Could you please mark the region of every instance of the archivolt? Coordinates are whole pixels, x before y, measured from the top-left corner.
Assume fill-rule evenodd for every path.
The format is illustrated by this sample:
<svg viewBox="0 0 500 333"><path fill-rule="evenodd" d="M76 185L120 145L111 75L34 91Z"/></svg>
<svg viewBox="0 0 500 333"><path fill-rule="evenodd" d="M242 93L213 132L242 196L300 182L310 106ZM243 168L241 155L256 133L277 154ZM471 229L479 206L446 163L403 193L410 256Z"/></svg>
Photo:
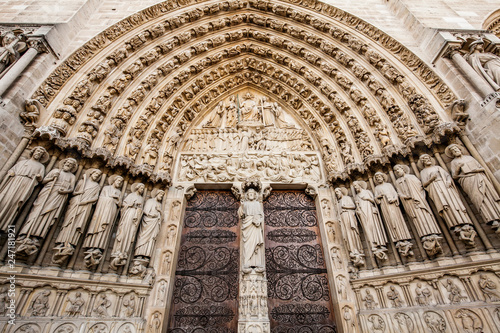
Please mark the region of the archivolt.
<svg viewBox="0 0 500 333"><path fill-rule="evenodd" d="M283 1L201 1L202 5L193 5L192 1L165 2L133 15L103 32L76 52L48 78L33 96L48 108L44 121L46 125L56 128L61 136L67 136L58 144L92 151L109 159L114 154L116 163L128 165L141 164L141 156L123 156L123 148L129 137L136 135L141 141L168 140L168 133L177 128L187 129L193 119L211 106L218 94L225 93L250 82L263 86L278 99L289 104L316 134L323 133L326 137L316 137L319 145L334 145L336 154L342 156L343 168L353 169L352 164L366 165L387 155L404 152L403 144L422 139L429 143L431 134L440 134L448 118L442 107L456 98L453 94L428 67L402 46L370 25L335 8L316 1L304 1L290 5ZM387 125L393 137L391 149L379 147L375 136ZM349 157L346 145L354 141L358 152ZM152 167L139 169L151 174ZM325 160L334 160L335 156L325 156ZM103 144L108 148L99 148Z"/></svg>

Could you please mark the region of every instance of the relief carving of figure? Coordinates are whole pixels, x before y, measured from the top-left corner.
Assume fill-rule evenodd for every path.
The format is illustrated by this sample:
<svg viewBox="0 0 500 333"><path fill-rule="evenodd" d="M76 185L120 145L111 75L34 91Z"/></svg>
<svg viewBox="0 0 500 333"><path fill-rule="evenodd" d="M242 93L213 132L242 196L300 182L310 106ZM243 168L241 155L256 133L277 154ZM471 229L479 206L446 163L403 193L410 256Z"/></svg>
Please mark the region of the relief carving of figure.
<svg viewBox="0 0 500 333"><path fill-rule="evenodd" d="M83 232L88 220L94 203L98 201L100 187L98 182L102 174L101 170L97 169L88 169L82 180L78 182L73 193L73 196L70 200L61 229L57 237L55 251L52 261L57 264L61 264L67 258L73 254L76 246Z"/></svg>
<svg viewBox="0 0 500 333"><path fill-rule="evenodd" d="M45 174L45 168L43 164L48 160L49 156L44 147L35 147L31 152L31 158L17 162L8 172L6 178L0 186L0 230L6 232L9 225L13 224L21 208L31 195L34 189L43 178Z"/></svg>
<svg viewBox="0 0 500 333"><path fill-rule="evenodd" d="M31 316L46 316L47 312L49 308L49 297L52 291L48 290L44 290L36 296L35 297L30 307L31 309Z"/></svg>
<svg viewBox="0 0 500 333"><path fill-rule="evenodd" d="M74 173L77 168L77 161L72 158L66 158L60 162L60 169L56 168L50 171L45 177L42 182L45 186L43 187L34 203L29 215L20 232L20 237L18 241L18 252L23 252L28 255L38 252L38 247L34 248L29 244L37 240L45 238L50 228L58 218L63 208L68 196L73 190L75 186L75 177ZM25 248L26 244L30 248Z"/></svg>
<svg viewBox="0 0 500 333"><path fill-rule="evenodd" d="M222 124L224 118L224 114L225 110L224 101L220 101L216 106L212 112L212 116L211 117L203 127L212 127L219 128L223 125Z"/></svg>
<svg viewBox="0 0 500 333"><path fill-rule="evenodd" d="M421 306L429 306L430 304L431 291L427 287L423 288L421 283L417 283L417 287L415 289L416 296L415 299L417 304Z"/></svg>
<svg viewBox="0 0 500 333"><path fill-rule="evenodd" d="M99 298L96 302L96 305L93 311L94 315L101 318L104 317L108 317L109 315L107 311L107 309L112 305L111 301L107 298L106 294L101 294Z"/></svg>
<svg viewBox="0 0 500 333"><path fill-rule="evenodd" d="M477 209L485 221L496 229L500 228L500 197L486 175L485 170L478 161L471 156L463 154L460 146L456 144L451 144L446 149L446 155L453 159L450 167L452 176L461 186L470 199L475 208Z"/></svg>
<svg viewBox="0 0 500 333"><path fill-rule="evenodd" d="M120 220L111 256L113 258L110 264L110 267L115 270L120 266L125 265L131 245L135 238L136 232L143 213L143 206L144 200L142 196L145 186L141 183L134 183L131 188L132 192L125 198L123 202Z"/></svg>
<svg viewBox="0 0 500 333"><path fill-rule="evenodd" d="M394 167L394 172L397 178L396 183L397 192L400 198L406 213L412 220L416 228L417 233L425 244L424 238L427 236L433 236L432 240L439 236L441 233L431 209L426 200L426 196L421 182L416 176L409 173L409 166L399 164ZM437 240L432 244L430 243L431 239L427 241L427 244L426 252L432 256L442 251L440 244Z"/></svg>
<svg viewBox="0 0 500 333"><path fill-rule="evenodd" d="M362 246L359 234L358 228L358 224L356 218L356 207L352 198L348 196L348 192L346 188L335 188L335 194L337 198L337 218L341 225L342 232L344 239L345 243L350 254L355 253L362 253L363 246Z"/></svg>
<svg viewBox="0 0 500 333"><path fill-rule="evenodd" d="M103 188L100 195L82 247L88 249L85 253L85 263L89 268L98 264L102 257L102 251L106 248L108 239L120 204L121 187L123 183L123 177L117 175L109 176L108 183L110 184L104 187Z"/></svg>
<svg viewBox="0 0 500 333"><path fill-rule="evenodd" d="M243 195L241 205L238 211L238 215L241 221L241 232L243 244L243 264L244 268L255 268L263 269L264 265L264 242L263 227L264 217L263 204L259 199L260 183L250 181L243 184Z"/></svg>
<svg viewBox="0 0 500 333"><path fill-rule="evenodd" d="M254 100L254 96L249 92L243 97L243 101L240 106L241 117L241 121L244 122L260 122L261 118L258 110L256 102Z"/></svg>
<svg viewBox="0 0 500 333"><path fill-rule="evenodd" d="M429 311L424 314L424 320L430 330L431 333L445 333L446 329L446 322L443 318L443 317L438 314L434 312Z"/></svg>
<svg viewBox="0 0 500 333"><path fill-rule="evenodd" d="M353 186L357 194L355 199L357 208L356 211L358 217L364 229L373 252L376 257L381 260L387 260L386 248L387 238L380 218L375 199L371 191L367 190L367 184L363 181L354 181Z"/></svg>
<svg viewBox="0 0 500 333"><path fill-rule="evenodd" d="M69 305L68 309L66 310L66 314L71 317L74 317L80 315L82 310L85 303L85 301L82 297L82 296L81 292L77 292L74 298L68 297L68 301Z"/></svg>
<svg viewBox="0 0 500 333"><path fill-rule="evenodd" d="M486 301L496 302L500 301L500 292L497 288L497 284L492 281L488 276L484 274L480 274L480 278L478 282L478 284L484 296Z"/></svg>
<svg viewBox="0 0 500 333"><path fill-rule="evenodd" d="M482 322L480 318L477 314L470 310L466 309L460 309L455 313L455 318L457 318L461 319L461 323L463 330L463 332L468 333L475 333L484 332L483 330L483 326Z"/></svg>
<svg viewBox="0 0 500 333"><path fill-rule="evenodd" d="M468 298L462 295L461 294L462 290L450 279L447 279L446 284L443 284L448 292L449 292L448 299L450 300L451 304L459 304L464 300Z"/></svg>
<svg viewBox="0 0 500 333"><path fill-rule="evenodd" d="M0 74L8 68L20 58L20 52L27 50L27 46L25 42L21 42L19 36L17 36L12 32L8 32L3 35L1 39L0 54Z"/></svg>
<svg viewBox="0 0 500 333"><path fill-rule="evenodd" d="M147 200L144 206L143 218L135 250L135 256L141 256L150 258L152 255L157 236L159 232L162 219L162 202L165 192L162 190L155 189L152 193L152 198Z"/></svg>
<svg viewBox="0 0 500 333"><path fill-rule="evenodd" d="M134 316L135 310L135 297L132 293L129 297L124 299L123 302L124 314L126 317L130 317Z"/></svg>
<svg viewBox="0 0 500 333"><path fill-rule="evenodd" d="M428 192L430 197L433 201L439 213L443 218L450 229L455 232L460 231L458 227L466 225L472 225L472 222L467 214L466 209L462 201L450 175L445 170L439 166L434 165L432 158L427 153L420 156L418 164L422 167L421 176L423 186ZM461 236L460 239L468 241Z"/></svg>
<svg viewBox="0 0 500 333"><path fill-rule="evenodd" d="M394 286L391 286L389 291L387 293L387 297L390 301L391 300L393 307L397 308L402 307L403 303L400 298L400 294L399 293Z"/></svg>
<svg viewBox="0 0 500 333"><path fill-rule="evenodd" d="M469 49L469 53L465 57L468 62L476 72L486 80L490 84L492 88L496 91L500 90L500 58L496 55L492 53L488 52L484 52L484 42L482 39L478 39L470 44Z"/></svg>
<svg viewBox="0 0 500 333"><path fill-rule="evenodd" d="M376 303L374 298L369 289L366 289L366 295L361 299L364 301L366 309L371 310L373 310L378 304Z"/></svg>
<svg viewBox="0 0 500 333"><path fill-rule="evenodd" d="M381 209L387 228L389 234L402 256L410 256L414 254L411 250L412 245L409 241L412 237L409 231L399 206L399 202L398 195L393 185L387 182L387 175L378 171L374 176L375 182L377 185L375 187L374 194L377 201L380 205Z"/></svg>

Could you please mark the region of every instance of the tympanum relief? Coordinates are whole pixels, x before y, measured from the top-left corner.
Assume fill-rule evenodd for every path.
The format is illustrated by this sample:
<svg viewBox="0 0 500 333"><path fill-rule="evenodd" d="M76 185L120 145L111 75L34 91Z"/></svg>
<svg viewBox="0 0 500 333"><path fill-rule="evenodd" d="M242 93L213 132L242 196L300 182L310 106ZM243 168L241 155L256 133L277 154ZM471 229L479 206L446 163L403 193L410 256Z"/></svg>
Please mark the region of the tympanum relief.
<svg viewBox="0 0 500 333"><path fill-rule="evenodd" d="M263 181L284 183L299 182L311 182L316 183L321 180L321 166L317 153L313 152L313 145L308 133L298 124L296 120L283 109L281 105L262 94L252 90L232 95L219 102L205 117L201 124L191 130L183 142L178 175L178 181L201 182L224 182L243 181L248 178L257 178Z"/></svg>

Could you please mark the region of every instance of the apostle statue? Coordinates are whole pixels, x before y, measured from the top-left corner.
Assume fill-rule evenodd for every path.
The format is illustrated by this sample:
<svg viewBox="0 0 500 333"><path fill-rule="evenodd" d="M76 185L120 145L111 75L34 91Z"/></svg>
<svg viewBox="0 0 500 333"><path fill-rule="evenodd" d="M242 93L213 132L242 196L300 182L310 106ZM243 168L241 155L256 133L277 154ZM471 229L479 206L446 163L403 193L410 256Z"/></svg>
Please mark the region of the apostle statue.
<svg viewBox="0 0 500 333"><path fill-rule="evenodd" d="M386 247L387 241L387 237L385 233L373 193L367 189L367 184L363 181L356 181L352 183L356 193L355 201L357 207L356 212L361 223L365 231L366 236L372 248L374 255L380 260L387 260Z"/></svg>
<svg viewBox="0 0 500 333"><path fill-rule="evenodd" d="M238 213L241 223L243 250L243 265L244 269L253 268L260 270L264 269L264 243L263 226L264 218L263 203L258 199L261 186L260 182L254 181L247 181L242 185L243 194L241 200L241 204Z"/></svg>
<svg viewBox="0 0 500 333"><path fill-rule="evenodd" d="M417 233L421 240L426 251L431 257L443 251L439 242L441 232L438 226L431 209L426 200L426 195L421 182L416 176L409 173L410 169L405 165L399 164L394 167L394 172L397 178L396 183L397 192L408 216L414 223Z"/></svg>
<svg viewBox="0 0 500 333"><path fill-rule="evenodd" d="M465 57L468 62L476 72L488 82L492 88L496 91L500 90L500 57L492 53L488 52L484 52L484 42L482 39L478 39L470 44L469 49L469 53Z"/></svg>
<svg viewBox="0 0 500 333"><path fill-rule="evenodd" d="M75 248L85 228L94 204L98 200L100 188L98 181L100 180L102 173L100 169L90 169L85 172L83 179L78 182L73 193L73 196L70 200L61 229L56 239L55 253L52 259L53 263L60 264L66 260L69 256L73 255Z"/></svg>
<svg viewBox="0 0 500 333"><path fill-rule="evenodd" d="M220 101L216 106L213 111L213 113L211 117L203 127L209 127L220 128L222 125L225 109L224 105L224 101Z"/></svg>
<svg viewBox="0 0 500 333"><path fill-rule="evenodd" d="M462 201L450 175L442 167L435 165L430 155L424 154L419 157L418 165L421 169L421 179L424 187L433 201L439 213L443 218L450 230L459 234L459 239L463 240L468 246L474 246L471 228L475 232L472 226L472 222L467 214L466 209ZM464 227L468 230L462 231Z"/></svg>
<svg viewBox="0 0 500 333"><path fill-rule="evenodd" d="M387 175L381 172L377 172L374 176L375 183L377 184L374 189L374 193L376 200L380 205L381 211L385 221L388 232L392 241L396 243L396 247L402 256L410 256L414 254L411 250L413 244L409 241L412 237L409 231L399 206L399 202L398 195L393 185L387 182Z"/></svg>
<svg viewBox="0 0 500 333"><path fill-rule="evenodd" d="M358 228L358 224L356 218L356 207L352 198L348 196L348 192L346 188L336 188L335 193L337 200L337 218L341 225L342 233L351 258L356 256L351 256L351 254L358 254L363 253L363 249L360 238ZM364 260L355 262L359 265L364 264Z"/></svg>
<svg viewBox="0 0 500 333"><path fill-rule="evenodd" d="M8 172L6 178L0 186L0 230L6 232L9 225L14 224L19 211L31 195L35 187L43 178L45 174L45 168L43 164L48 160L49 156L44 147L35 147L31 152L31 158L17 162Z"/></svg>
<svg viewBox="0 0 500 333"><path fill-rule="evenodd" d="M162 203L165 192L162 190L156 189L152 191L152 198L148 199L144 206L143 218L138 238L135 249L135 257L140 257L149 259L152 256L157 236L159 232L162 219Z"/></svg>
<svg viewBox="0 0 500 333"><path fill-rule="evenodd" d="M109 185L103 187L100 195L84 241L83 248L87 249L85 253L85 262L87 267L89 268L98 264L102 258L102 252L107 246L108 239L112 229L114 221L117 215L118 209L120 205L120 199L121 189L123 182L123 178L117 175L113 175L108 178Z"/></svg>
<svg viewBox="0 0 500 333"><path fill-rule="evenodd" d="M499 234L500 220L500 198L492 184L485 174L485 170L478 161L469 155L464 155L459 145L453 144L447 147L445 152L447 156L453 158L450 168L452 176L461 186L470 199L472 203L486 222L494 227Z"/></svg>
<svg viewBox="0 0 500 333"><path fill-rule="evenodd" d="M114 270L117 270L119 266L125 265L131 245L134 241L137 229L142 217L144 200L142 196L145 188L144 184L140 183L134 183L131 187L132 192L124 199L121 212L121 216L116 235L116 237L111 256L113 258L109 266Z"/></svg>
<svg viewBox="0 0 500 333"><path fill-rule="evenodd" d="M18 243L18 253L29 255L36 253L39 249L39 240L44 239L50 228L59 217L69 194L74 190L75 184L75 177L74 173L78 167L76 159L70 158L66 158L60 162L59 168L52 169L45 177L42 182L45 186L43 187L34 203L27 219L20 231Z"/></svg>

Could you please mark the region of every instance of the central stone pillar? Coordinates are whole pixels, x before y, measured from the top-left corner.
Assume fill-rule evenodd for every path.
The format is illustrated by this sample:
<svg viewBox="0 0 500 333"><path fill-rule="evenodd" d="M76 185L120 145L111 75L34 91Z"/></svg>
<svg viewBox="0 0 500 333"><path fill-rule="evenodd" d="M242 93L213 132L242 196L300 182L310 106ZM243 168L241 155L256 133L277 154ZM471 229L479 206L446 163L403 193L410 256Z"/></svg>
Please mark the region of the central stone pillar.
<svg viewBox="0 0 500 333"><path fill-rule="evenodd" d="M238 333L261 333L270 332L270 322L268 314L268 305L267 282L265 266L264 221L264 213L262 201L270 193L270 187L263 189L260 181L255 179L249 179L244 182L241 187L233 186L233 192L241 202L238 212L241 227L240 260L240 276L238 310L239 308L238 329Z"/></svg>

